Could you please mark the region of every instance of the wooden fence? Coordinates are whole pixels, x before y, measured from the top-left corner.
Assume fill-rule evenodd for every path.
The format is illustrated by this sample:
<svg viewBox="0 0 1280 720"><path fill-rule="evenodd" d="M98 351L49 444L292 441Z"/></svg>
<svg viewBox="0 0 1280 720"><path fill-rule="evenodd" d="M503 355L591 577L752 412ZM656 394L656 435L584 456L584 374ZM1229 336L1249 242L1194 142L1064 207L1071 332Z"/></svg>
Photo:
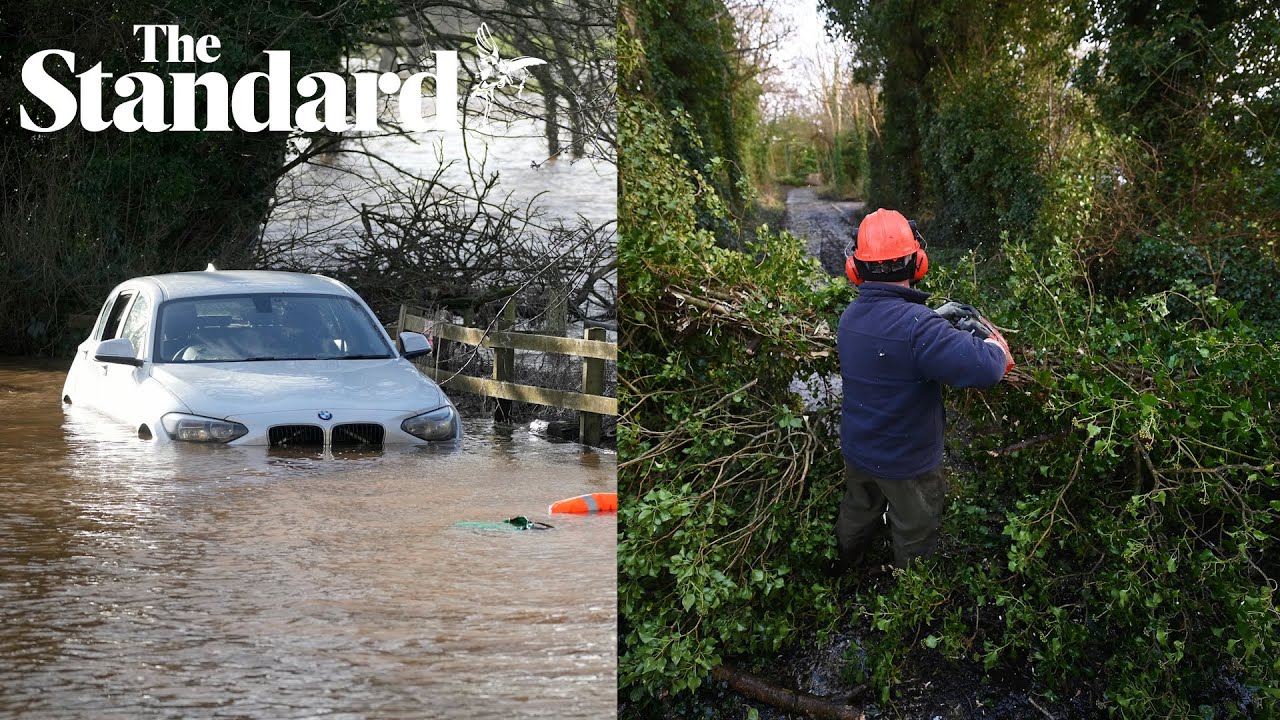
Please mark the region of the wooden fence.
<svg viewBox="0 0 1280 720"><path fill-rule="evenodd" d="M423 332L432 338L434 345L443 340L492 349L494 356L492 376L485 379L438 367L438 353L418 365L421 371L445 387L496 399L498 407L495 417L501 420L509 419L512 400L579 411L580 442L589 445L599 445L603 415L618 415L616 398L603 395L605 384L605 361L616 361L616 344L607 342L605 329L586 328L583 340L513 331L516 305L508 303L503 317L489 330L438 322L419 314L420 309L401 305L395 333L403 331ZM581 392L552 389L514 383L515 350L582 357L583 366Z"/></svg>

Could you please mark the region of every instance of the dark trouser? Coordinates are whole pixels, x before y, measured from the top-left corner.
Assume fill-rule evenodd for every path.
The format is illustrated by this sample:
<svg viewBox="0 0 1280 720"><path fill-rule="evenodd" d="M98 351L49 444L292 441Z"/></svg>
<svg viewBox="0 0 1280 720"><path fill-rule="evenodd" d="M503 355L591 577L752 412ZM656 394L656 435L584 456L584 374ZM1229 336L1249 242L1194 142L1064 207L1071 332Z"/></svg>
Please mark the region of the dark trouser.
<svg viewBox="0 0 1280 720"><path fill-rule="evenodd" d="M892 529L895 567L905 567L911 559L932 554L938 547L943 514L946 502L947 482L941 466L914 478L903 480L878 478L852 466L845 461L846 490L842 500L836 525L836 533L842 560L852 564L861 563L867 546L882 525L882 518L887 504L889 521Z"/></svg>

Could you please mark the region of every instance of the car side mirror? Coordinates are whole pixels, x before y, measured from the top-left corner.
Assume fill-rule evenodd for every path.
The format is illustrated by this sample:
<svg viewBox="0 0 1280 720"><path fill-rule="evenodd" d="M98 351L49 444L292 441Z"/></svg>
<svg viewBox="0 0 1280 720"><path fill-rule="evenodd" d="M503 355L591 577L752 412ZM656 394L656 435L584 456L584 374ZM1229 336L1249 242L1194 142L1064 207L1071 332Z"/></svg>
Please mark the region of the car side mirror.
<svg viewBox="0 0 1280 720"><path fill-rule="evenodd" d="M138 367L143 364L143 360L136 357L136 351L130 339L121 337L103 341L97 345L94 355L94 359L99 362L122 364Z"/></svg>
<svg viewBox="0 0 1280 720"><path fill-rule="evenodd" d="M431 354L432 348L430 341L425 335L415 332L401 332L398 337L402 355L405 359L411 359Z"/></svg>

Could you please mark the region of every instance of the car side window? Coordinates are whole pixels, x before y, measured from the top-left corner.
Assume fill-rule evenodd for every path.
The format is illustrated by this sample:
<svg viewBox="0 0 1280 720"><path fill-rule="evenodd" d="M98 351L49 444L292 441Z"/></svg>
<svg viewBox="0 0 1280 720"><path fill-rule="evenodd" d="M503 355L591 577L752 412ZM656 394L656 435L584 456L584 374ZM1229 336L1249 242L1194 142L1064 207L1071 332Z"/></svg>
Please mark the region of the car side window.
<svg viewBox="0 0 1280 720"><path fill-rule="evenodd" d="M120 335L130 340L139 356L141 356L150 323L150 312L149 301L146 295L138 294L124 322Z"/></svg>
<svg viewBox="0 0 1280 720"><path fill-rule="evenodd" d="M127 308L134 295L134 291L125 291L118 294L104 309L103 314L100 318L98 326L95 330L95 339L102 341L113 339L121 336L122 319Z"/></svg>

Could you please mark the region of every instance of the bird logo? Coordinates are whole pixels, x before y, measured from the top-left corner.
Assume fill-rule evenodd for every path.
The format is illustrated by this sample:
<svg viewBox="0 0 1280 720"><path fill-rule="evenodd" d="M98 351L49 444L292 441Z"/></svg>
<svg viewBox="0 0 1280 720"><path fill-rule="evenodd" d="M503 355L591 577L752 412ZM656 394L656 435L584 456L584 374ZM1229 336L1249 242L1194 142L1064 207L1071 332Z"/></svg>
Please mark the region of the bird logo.
<svg viewBox="0 0 1280 720"><path fill-rule="evenodd" d="M486 23L482 22L476 32L476 43L479 54L479 82L470 94L485 100L483 116L487 122L495 92L510 85L517 86L517 98L522 98L522 93L529 74L527 68L538 65L546 64L546 61L535 57L523 56L505 60L501 58L496 44Z"/></svg>

